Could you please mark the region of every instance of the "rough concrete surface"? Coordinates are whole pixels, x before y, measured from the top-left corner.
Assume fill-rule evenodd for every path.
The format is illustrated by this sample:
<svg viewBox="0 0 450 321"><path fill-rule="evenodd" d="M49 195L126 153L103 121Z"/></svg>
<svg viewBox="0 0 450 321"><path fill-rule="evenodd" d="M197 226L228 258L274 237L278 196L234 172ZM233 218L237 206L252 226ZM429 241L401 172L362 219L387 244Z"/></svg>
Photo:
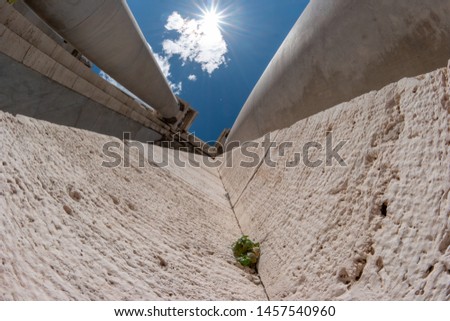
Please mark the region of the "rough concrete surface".
<svg viewBox="0 0 450 321"><path fill-rule="evenodd" d="M235 300L265 300L265 290L271 300L450 300L449 114L450 110L449 69L445 68L416 78L405 79L303 120L288 128L272 134L272 149L254 148L253 153L276 162L272 168L260 159L256 167L238 168L239 160L249 160L239 149L233 151L233 167L209 168L179 167L173 151L154 146L153 158L149 157L149 147L141 148L132 141L123 143L115 138L0 112L0 299L149 300ZM308 141L323 144L331 131L335 148L340 141L348 141L339 153L347 165L341 166L334 160L331 166L306 167L301 161L295 168L286 166ZM260 279L237 266L232 256L230 246L242 232L261 243L261 256L258 268ZM101 166L103 161L113 161L101 152L105 142L115 142L117 152L130 151L130 168ZM324 150L311 148L311 161L324 158ZM280 153L279 143L293 142ZM168 159L168 167L158 165L162 159ZM191 156L181 152L180 161Z"/></svg>
<svg viewBox="0 0 450 321"><path fill-rule="evenodd" d="M101 154L104 142L113 141L120 145L122 150L126 146L117 139L89 132L56 125L20 116L16 117L0 112L0 300L44 300L51 299L72 300L190 300L257 300L266 298L256 276L251 276L235 264L230 248L232 242L240 236L240 231L225 195L223 186L217 174L207 169L178 169L172 164L165 169L146 163L145 168L139 168L137 148L130 148L131 167L106 168L101 166L103 160L111 160ZM162 153L161 148L155 147L157 153Z"/></svg>
<svg viewBox="0 0 450 321"><path fill-rule="evenodd" d="M293 142L293 148L286 148L284 156L278 156L278 149L273 149L268 153L277 164L273 168L263 163L257 170L251 169L244 175L240 169L222 167L220 171L227 190L233 197L233 206L244 232L261 243L261 253L259 272L270 298L276 300L317 300L340 299L377 300L450 300L450 294L449 147L450 142L449 127L449 69L442 69L432 73L392 84L377 92L372 92L297 123L290 128L278 132L276 143ZM340 166L335 160L331 166L307 167L301 163L296 168L288 168L284 165L294 159L294 153L301 152L304 144L313 141L325 145L327 132L332 132L334 148L342 140L347 142L339 153L348 165ZM325 159L324 152L313 148L310 152L311 160ZM235 163L238 167L239 156Z"/></svg>
<svg viewBox="0 0 450 321"><path fill-rule="evenodd" d="M267 135L252 142L248 142L241 148L235 148L220 157L223 164L219 169L219 173L222 179L224 186L231 186L227 191L231 204L235 204L238 200L246 186L243 182L249 182L261 164L268 151L265 144L269 144L275 140L278 130ZM255 160L251 155L257 155L258 159ZM245 147L245 152L241 149Z"/></svg>

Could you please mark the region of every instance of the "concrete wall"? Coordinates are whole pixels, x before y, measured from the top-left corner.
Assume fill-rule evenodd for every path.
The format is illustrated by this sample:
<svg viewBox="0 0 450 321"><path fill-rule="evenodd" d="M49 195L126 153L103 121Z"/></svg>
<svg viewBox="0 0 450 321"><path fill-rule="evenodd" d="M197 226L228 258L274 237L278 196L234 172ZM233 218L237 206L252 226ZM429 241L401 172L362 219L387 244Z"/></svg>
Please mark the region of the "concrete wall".
<svg viewBox="0 0 450 321"><path fill-rule="evenodd" d="M0 111L0 285L0 300L262 300L266 298L258 277L249 274L236 265L231 250L231 245L241 234L216 170L205 168L180 168L175 166L173 151L154 146L155 159L165 153L169 166L163 168L148 162L147 151L143 153L145 166L139 168L139 154L137 148L123 144L120 140L95 133L61 126L21 116L14 117ZM101 167L102 162L112 160L102 154L102 145L114 141L118 147L115 151L130 150L131 167ZM180 159L185 159L188 155L182 153Z"/></svg>
<svg viewBox="0 0 450 321"><path fill-rule="evenodd" d="M269 65L245 104L236 121L228 138L229 142L235 140L242 142L259 138L268 132L287 127L300 120L331 107L373 90L377 90L404 77L416 76L431 71L444 65L450 57L450 2L446 0L362 0L312 0Z"/></svg>
<svg viewBox="0 0 450 321"><path fill-rule="evenodd" d="M261 159L252 166L239 167L239 160L253 160L243 150L247 145L222 157L235 159L231 168L181 168L176 165L173 151L153 146L155 155L169 159L169 166L161 167L153 160L139 167L139 153L133 143L90 132L0 112L0 285L0 299L155 300L161 299L234 300L262 300L268 297L273 300L325 300L329 299L392 300L450 300L450 260L449 139L450 107L449 66L431 73L400 81L304 119L286 129L274 131L266 146L249 149ZM11 10L3 5L0 9L0 101L4 109L84 123L102 127L96 118L103 108L150 126L155 123L145 109L130 109L134 104L121 92L112 88ZM261 257L258 267L259 277L236 266L230 247L242 232L261 243ZM311 167L302 162L305 144L316 142L309 151L310 161L325 160L326 142L331 132L333 139L332 149L346 141L339 153L346 165L335 162ZM120 151L131 150L131 167L101 166L108 158L102 152L103 144L114 141ZM47 97L53 114L31 99L36 93ZM301 156L296 166L291 166L297 155ZM275 165L268 166L269 155ZM87 105L84 109L71 104ZM147 145L142 153L149 155ZM64 112L56 112L62 105Z"/></svg>
<svg viewBox="0 0 450 321"><path fill-rule="evenodd" d="M234 167L221 166L220 173L243 232L261 243L261 256L258 269L271 300L325 300L342 299L365 300L450 300L450 214L449 185L450 169L449 141L450 107L449 67L416 78L406 79L322 112L272 134L272 149L268 150L261 147L249 148L245 153L238 148L223 157L234 158ZM337 147L340 141L348 141L339 152L346 164L342 166L335 161L329 166L324 163L317 167L307 167L303 161L303 147L310 142L320 143L324 149L309 148L310 161L326 160L326 136L332 131L333 148ZM251 153L259 155L261 160L258 166L245 168L238 166L241 160L249 162ZM295 160L295 153L299 153L301 162L295 167L286 166ZM292 142L293 146L280 147L281 143ZM271 168L267 162L269 154L274 164Z"/></svg>
<svg viewBox="0 0 450 321"><path fill-rule="evenodd" d="M124 132L129 132L132 139L139 140L144 142L160 140L163 136L157 132L145 127L141 124L102 105L87 97L65 87L3 54L0 54L0 110L14 114L20 114L52 122L56 124L64 125L89 130L116 137L122 138Z"/></svg>
<svg viewBox="0 0 450 321"><path fill-rule="evenodd" d="M450 111L449 67L416 78L406 79L323 112L272 134L271 149L251 148L244 154L240 148L222 157L234 158L234 167L209 168L176 165L192 156L182 152L177 159L174 151L154 146L143 146L90 132L0 112L0 285L0 299L29 300L63 299L86 300L263 300L269 298L273 300L322 300L333 299L380 300L449 300L450 269L449 132ZM286 167L311 140L326 146L326 137L332 131L334 148L343 140L349 141L338 152L347 165L340 165L335 161L329 166L307 167L301 162L295 167ZM236 265L230 246L243 232L261 243L261 257L258 265L259 277ZM114 152L130 151L130 167L114 167L101 163L114 160L103 153L103 144L115 142ZM253 167L238 167L240 160L251 161L250 152L262 157ZM310 161L325 158L324 150L311 148ZM274 167L261 160L271 155ZM276 147L291 141L294 146ZM163 167L160 161L165 159L168 165Z"/></svg>

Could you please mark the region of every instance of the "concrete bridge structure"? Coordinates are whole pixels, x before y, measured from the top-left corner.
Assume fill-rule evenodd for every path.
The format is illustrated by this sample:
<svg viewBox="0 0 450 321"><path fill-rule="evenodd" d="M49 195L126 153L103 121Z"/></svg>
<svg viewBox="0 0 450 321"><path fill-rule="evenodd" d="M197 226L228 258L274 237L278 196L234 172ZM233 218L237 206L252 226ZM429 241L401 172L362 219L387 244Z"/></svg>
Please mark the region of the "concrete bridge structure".
<svg viewBox="0 0 450 321"><path fill-rule="evenodd" d="M46 26L18 0L14 7L0 0L0 205L0 300L318 300L450 300L450 101L449 0L313 0L291 32L250 97L227 140L246 141L272 131L269 145L261 138L216 158L145 144L144 152L121 139L124 131L132 132L132 139L157 140L178 133L185 136L193 111L177 97L180 110L175 123L170 118L171 104L166 115L134 99L96 75L74 50L76 44L65 43L45 3L56 4L60 1L30 1L43 16L49 13L54 28ZM241 267L234 258L230 245L244 234L260 243L261 255L255 272ZM102 147L113 141L117 155L129 155L130 165L112 164ZM330 136L335 143L343 143L338 152L343 162L328 159L326 145ZM122 6L122 1L92 1L99 9L107 2ZM316 143L310 154L307 148L312 142ZM219 140L223 141L228 134L225 130ZM305 154L315 164L305 162ZM165 98L173 102L170 92Z"/></svg>
<svg viewBox="0 0 450 321"><path fill-rule="evenodd" d="M135 28L121 38L134 39L135 47L130 44L124 46L120 42L120 48L109 48L102 42L100 48L107 49L113 59L105 59L106 63L102 60L108 53L103 51L92 53L76 40L69 36L73 43L61 35L65 33L51 27L22 1L18 1L12 6L5 1L0 1L0 109L15 114L21 114L63 125L85 129L121 138L125 132L130 133L130 139L149 142L173 141L175 145L208 154L208 146L187 132L197 113L188 103L174 96L133 19L124 2L106 1L115 4L121 9L121 19L128 20L129 28ZM88 61L83 57L90 54L89 60L104 68L107 73L120 80L142 100L138 100L117 88L96 74L89 66ZM140 53L140 60L128 52L124 48ZM122 26L125 22L113 21L110 23ZM132 81L134 74L142 75L139 79ZM131 62L137 63L134 71ZM136 72L137 68L148 73ZM94 2L84 1L87 6ZM116 33L127 29L121 27ZM59 5L67 2L58 0ZM125 76L119 70L126 71ZM45 3L39 0L38 5ZM72 10L61 10L67 13ZM99 42L97 38L93 42Z"/></svg>

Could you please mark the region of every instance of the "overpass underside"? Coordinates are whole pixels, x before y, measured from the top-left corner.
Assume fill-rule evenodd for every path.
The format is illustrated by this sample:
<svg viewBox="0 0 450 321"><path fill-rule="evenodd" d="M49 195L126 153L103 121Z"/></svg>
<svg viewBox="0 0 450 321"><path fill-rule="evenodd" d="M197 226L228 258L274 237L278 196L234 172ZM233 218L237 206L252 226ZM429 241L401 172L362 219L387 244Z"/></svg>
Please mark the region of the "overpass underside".
<svg viewBox="0 0 450 321"><path fill-rule="evenodd" d="M103 134L123 138L125 132L129 139L158 144L170 145L178 148L182 147L194 152L208 154L208 146L187 132L197 113L186 103L180 100L184 105L184 110L180 113L176 122L169 123L153 109L122 91L99 76L79 58L78 52L74 53L67 49L67 45L63 39L59 41L37 26L36 21L32 21L6 2L2 0L0 7L0 109L13 114L21 114L59 124L93 131Z"/></svg>

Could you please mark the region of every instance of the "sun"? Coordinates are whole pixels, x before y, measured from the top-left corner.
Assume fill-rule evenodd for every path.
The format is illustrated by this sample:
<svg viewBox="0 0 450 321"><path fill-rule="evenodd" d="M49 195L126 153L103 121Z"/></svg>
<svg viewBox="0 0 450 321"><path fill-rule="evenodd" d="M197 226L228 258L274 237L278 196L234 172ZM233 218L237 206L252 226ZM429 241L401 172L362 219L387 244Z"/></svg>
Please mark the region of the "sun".
<svg viewBox="0 0 450 321"><path fill-rule="evenodd" d="M212 5L208 10L208 8L200 9L201 13L199 23L199 30L201 34L201 38L198 42L200 46L207 48L212 48L216 47L222 43L223 39L221 24L223 23L223 19L224 17L221 12L218 11L216 6Z"/></svg>
<svg viewBox="0 0 450 321"><path fill-rule="evenodd" d="M209 8L211 9L203 9L202 12L202 22L206 28L219 29L222 22L222 16L217 10L217 8L213 7Z"/></svg>

